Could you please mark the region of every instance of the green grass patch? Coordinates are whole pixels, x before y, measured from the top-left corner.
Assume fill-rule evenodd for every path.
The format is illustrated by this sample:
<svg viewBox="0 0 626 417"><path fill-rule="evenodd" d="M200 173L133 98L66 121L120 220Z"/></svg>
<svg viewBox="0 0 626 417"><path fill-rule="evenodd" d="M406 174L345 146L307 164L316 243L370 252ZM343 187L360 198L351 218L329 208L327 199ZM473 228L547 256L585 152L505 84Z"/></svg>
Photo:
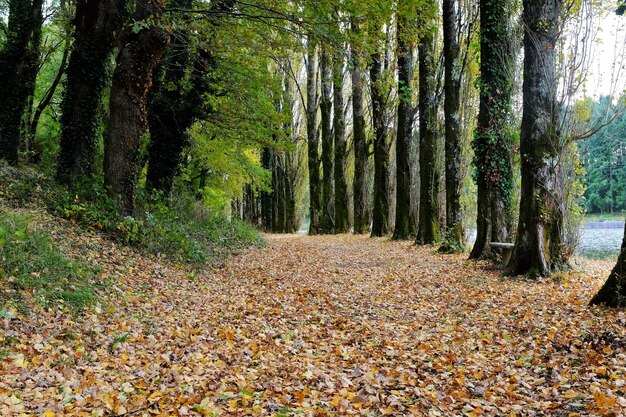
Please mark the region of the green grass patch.
<svg viewBox="0 0 626 417"><path fill-rule="evenodd" d="M593 222L616 221L624 221L626 218L626 212L622 213L602 213L588 214L583 217L583 222Z"/></svg>
<svg viewBox="0 0 626 417"><path fill-rule="evenodd" d="M11 301L21 305L30 299L35 302L46 307L52 304L65 304L75 311L95 301L95 287L98 283L97 277L99 270L91 265L70 259L51 239L49 230L32 227L28 216L0 209L0 302L4 304Z"/></svg>

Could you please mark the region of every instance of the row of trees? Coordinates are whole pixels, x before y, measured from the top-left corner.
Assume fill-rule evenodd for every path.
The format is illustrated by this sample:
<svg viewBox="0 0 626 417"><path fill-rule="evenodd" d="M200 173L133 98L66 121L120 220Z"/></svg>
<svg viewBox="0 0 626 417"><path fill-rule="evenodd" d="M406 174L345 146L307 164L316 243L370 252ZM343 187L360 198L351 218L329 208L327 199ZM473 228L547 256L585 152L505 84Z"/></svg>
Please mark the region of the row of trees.
<svg viewBox="0 0 626 417"><path fill-rule="evenodd" d="M587 52L576 49L596 3L576 0L477 0L414 0L297 2L160 0L60 0L47 6L42 0L10 0L0 55L0 155L13 165L39 151L36 142L52 140L36 136L38 118L47 117L59 125L56 179L69 187L77 187L87 178L100 177L121 215L134 215L138 189L170 196L177 183L190 187L208 201L232 201L231 211L271 231L294 232L308 210L311 234L356 232L440 245L444 252L464 250L463 191L469 186L467 161L472 157L477 199L477 239L470 258L481 259L497 256L489 242L516 240L506 274L548 275L566 265L571 252L566 208L571 201L572 143L580 121L570 118ZM619 268L594 302L622 304ZM60 28L56 50L44 54L44 33L52 26ZM523 78L519 137L513 108L519 74ZM44 89L39 84L42 68L54 62L59 67ZM516 163L521 171L521 190L515 189ZM521 195L516 231L514 217L517 192ZM573 43L559 35L570 33Z"/></svg>

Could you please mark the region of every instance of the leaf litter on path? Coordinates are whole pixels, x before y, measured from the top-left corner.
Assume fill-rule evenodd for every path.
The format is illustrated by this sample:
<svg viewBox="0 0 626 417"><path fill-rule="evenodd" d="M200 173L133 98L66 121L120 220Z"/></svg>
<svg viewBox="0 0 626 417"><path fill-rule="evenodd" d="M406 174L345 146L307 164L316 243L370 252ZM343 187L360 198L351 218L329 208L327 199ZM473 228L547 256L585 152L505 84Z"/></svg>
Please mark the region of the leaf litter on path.
<svg viewBox="0 0 626 417"><path fill-rule="evenodd" d="M193 273L154 257L143 257L105 241L80 236L96 249L86 254L117 281L98 306L78 316L56 310L38 311L29 315L0 317L0 415L87 416L131 415L136 416L383 416L621 416L626 408L626 312L587 307L587 303L607 274L610 264L596 262L579 265L585 272L570 272L545 280L503 279L490 265L466 260L466 255L443 255L428 247L357 236L330 236L318 237L269 235L267 248L244 251L219 269Z"/></svg>

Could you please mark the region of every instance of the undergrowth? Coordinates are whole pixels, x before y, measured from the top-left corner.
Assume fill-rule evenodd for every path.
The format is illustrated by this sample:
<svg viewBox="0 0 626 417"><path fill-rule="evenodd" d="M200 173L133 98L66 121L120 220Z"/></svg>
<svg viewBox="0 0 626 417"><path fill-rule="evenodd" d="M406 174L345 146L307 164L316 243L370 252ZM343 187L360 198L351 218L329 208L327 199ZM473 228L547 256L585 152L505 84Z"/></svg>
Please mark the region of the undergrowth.
<svg viewBox="0 0 626 417"><path fill-rule="evenodd" d="M27 215L0 209L0 305L4 306L0 313L8 314L6 307L12 303L17 309L24 308L31 300L45 307L51 304L62 303L75 310L92 303L95 299L95 290L99 283L98 277L99 269L86 263L70 259L59 246L54 244L50 236L50 230L34 227Z"/></svg>
<svg viewBox="0 0 626 417"><path fill-rule="evenodd" d="M105 191L99 180L90 180L77 185L71 190L54 183L39 174L2 165L0 169L0 200L13 207L44 206L52 213L73 222L83 228L104 233L116 241L152 254L164 256L174 261L201 265L209 261L222 258L235 249L262 245L263 241L257 232L244 222L229 219L222 215L212 212L190 192L182 192L168 200L159 195L140 195L137 212L134 217L123 217L118 214L114 204Z"/></svg>

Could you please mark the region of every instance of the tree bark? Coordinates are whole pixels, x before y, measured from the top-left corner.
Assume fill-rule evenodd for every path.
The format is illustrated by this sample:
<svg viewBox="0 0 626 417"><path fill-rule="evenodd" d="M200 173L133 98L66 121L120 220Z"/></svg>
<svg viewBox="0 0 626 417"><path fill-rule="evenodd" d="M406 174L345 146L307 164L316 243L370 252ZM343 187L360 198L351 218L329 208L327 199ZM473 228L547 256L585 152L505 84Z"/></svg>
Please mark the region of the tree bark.
<svg viewBox="0 0 626 417"><path fill-rule="evenodd" d="M445 160L446 204L446 226L444 240L440 250L446 252L462 252L465 247L464 231L462 222L461 193L462 180L461 175L462 153L461 145L462 139L461 112L461 72L460 53L461 49L459 41L460 11L460 0L443 0L444 51L445 91L444 105L445 123Z"/></svg>
<svg viewBox="0 0 626 417"><path fill-rule="evenodd" d="M592 299L589 305L595 305L604 304L609 307L626 307L626 228L625 228L623 241L621 246L621 250L616 264L604 285Z"/></svg>
<svg viewBox="0 0 626 417"><path fill-rule="evenodd" d="M308 40L307 57L307 131L308 153L309 182L310 204L310 223L309 234L316 235L321 232L321 226L320 222L322 205L322 192L320 178L319 143L317 128L317 113L318 109L317 94L316 67L315 63L316 55L316 47L312 38L310 36Z"/></svg>
<svg viewBox="0 0 626 417"><path fill-rule="evenodd" d="M474 161L477 172L477 238L470 255L470 259L492 259L496 254L489 245L490 242L508 242L511 234L512 190L513 177L511 139L507 132L507 124L510 117L515 55L512 45L510 24L511 6L510 1L496 0L481 0L480 8L481 32L481 67L480 104L477 131L473 141Z"/></svg>
<svg viewBox="0 0 626 417"><path fill-rule="evenodd" d="M406 240L415 236L415 227L411 213L411 190L412 186L411 163L411 142L413 134L413 125L414 115L412 98L413 94L413 48L407 39L410 35L407 18L399 13L397 28L398 54L397 58L398 66L399 100L397 110L398 122L396 148L396 201L395 224L393 239L400 240Z"/></svg>
<svg viewBox="0 0 626 417"><path fill-rule="evenodd" d="M355 158L354 177L354 200L353 229L355 234L362 234L367 233L369 226L367 173L369 154L369 145L367 141L365 126L365 116L363 100L364 86L366 82L363 76L362 59L360 50L357 43L361 32L357 21L352 21L352 29L354 40L351 49L352 73L352 98L353 120L353 138Z"/></svg>
<svg viewBox="0 0 626 417"><path fill-rule="evenodd" d="M389 232L389 208L390 204L389 199L389 148L387 142L388 131L385 122L385 109L386 101L384 97L382 57L381 53L375 53L371 55L370 70L370 76L372 103L372 113L374 133L374 195L372 229L371 234L374 237L386 236Z"/></svg>
<svg viewBox="0 0 626 417"><path fill-rule="evenodd" d="M135 210L136 190L140 165L138 159L140 138L146 127L147 117L146 106L148 93L152 84L152 73L167 46L169 39L168 33L154 25L134 33L129 27L123 35L123 46L118 54L116 67L113 76L110 100L110 115L105 138L105 184L110 195L116 203L121 215L133 215ZM163 3L158 0L137 0L135 21L145 21L151 17L158 17L162 11Z"/></svg>
<svg viewBox="0 0 626 417"><path fill-rule="evenodd" d="M437 138L437 112L436 83L436 72L434 52L434 35L432 30L425 30L421 37L419 45L419 105L420 137L420 198L418 231L416 244L433 244L438 241L440 233L440 225L437 212L437 183L439 179L436 167L439 148Z"/></svg>
<svg viewBox="0 0 626 417"><path fill-rule="evenodd" d="M322 78L322 95L320 103L321 116L322 152L322 182L323 188L321 224L321 231L325 234L330 234L334 233L334 184L333 180L334 172L334 139L332 129L332 107L333 101L332 68L332 62L328 52L322 49L320 66L320 70Z"/></svg>
<svg viewBox="0 0 626 417"><path fill-rule="evenodd" d="M555 70L555 47L559 33L559 24L562 0L523 0L523 14L525 34L524 39L524 71L523 94L524 101L520 143L522 179L520 213L517 238L510 262L505 272L509 275L529 274L533 276L548 276L566 262L562 255L563 195L563 179L557 162L562 148L559 142L559 111L556 96L557 82Z"/></svg>
<svg viewBox="0 0 626 417"><path fill-rule="evenodd" d="M61 127L60 146L56 176L61 183L70 184L84 176L88 176L94 173L97 150L98 134L102 104L102 95L107 82L107 68L111 54L115 46L116 31L120 30L124 17L125 0L78 0L76 6L74 24L75 28L74 39L66 72L66 79L61 108L62 114L60 123Z"/></svg>
<svg viewBox="0 0 626 417"><path fill-rule="evenodd" d="M168 48L155 73L148 101L148 123L150 134L150 141L148 151L148 168L146 178L146 189L162 191L165 195L169 195L175 177L179 171L182 154L189 142L187 131L197 119L213 111L206 103L205 96L212 92L211 72L217 65L212 51L215 41L215 29L219 24L219 19L211 18L210 23L212 28L203 40L202 45L190 50L190 35L187 29L178 29L172 35L173 42ZM215 15L219 16L231 11L237 0L220 0L211 3L209 16ZM170 6L184 10L190 10L194 7L192 0L170 0Z"/></svg>
<svg viewBox="0 0 626 417"><path fill-rule="evenodd" d="M349 199L347 178L346 174L348 151L346 133L346 126L344 110L344 99L343 95L344 75L344 62L343 55L339 54L335 54L335 60L333 68L334 96L334 137L335 141L334 170L335 197L334 206L335 210L334 217L334 229L335 233L347 233L349 230Z"/></svg>
<svg viewBox="0 0 626 417"><path fill-rule="evenodd" d="M21 133L22 117L26 108L30 92L29 86L34 85L34 78L37 74L32 68L37 66L39 58L37 45L40 41L43 18L43 0L10 0L9 5L9 16L7 37L0 53L0 104L0 158L4 159L10 164L17 165Z"/></svg>

